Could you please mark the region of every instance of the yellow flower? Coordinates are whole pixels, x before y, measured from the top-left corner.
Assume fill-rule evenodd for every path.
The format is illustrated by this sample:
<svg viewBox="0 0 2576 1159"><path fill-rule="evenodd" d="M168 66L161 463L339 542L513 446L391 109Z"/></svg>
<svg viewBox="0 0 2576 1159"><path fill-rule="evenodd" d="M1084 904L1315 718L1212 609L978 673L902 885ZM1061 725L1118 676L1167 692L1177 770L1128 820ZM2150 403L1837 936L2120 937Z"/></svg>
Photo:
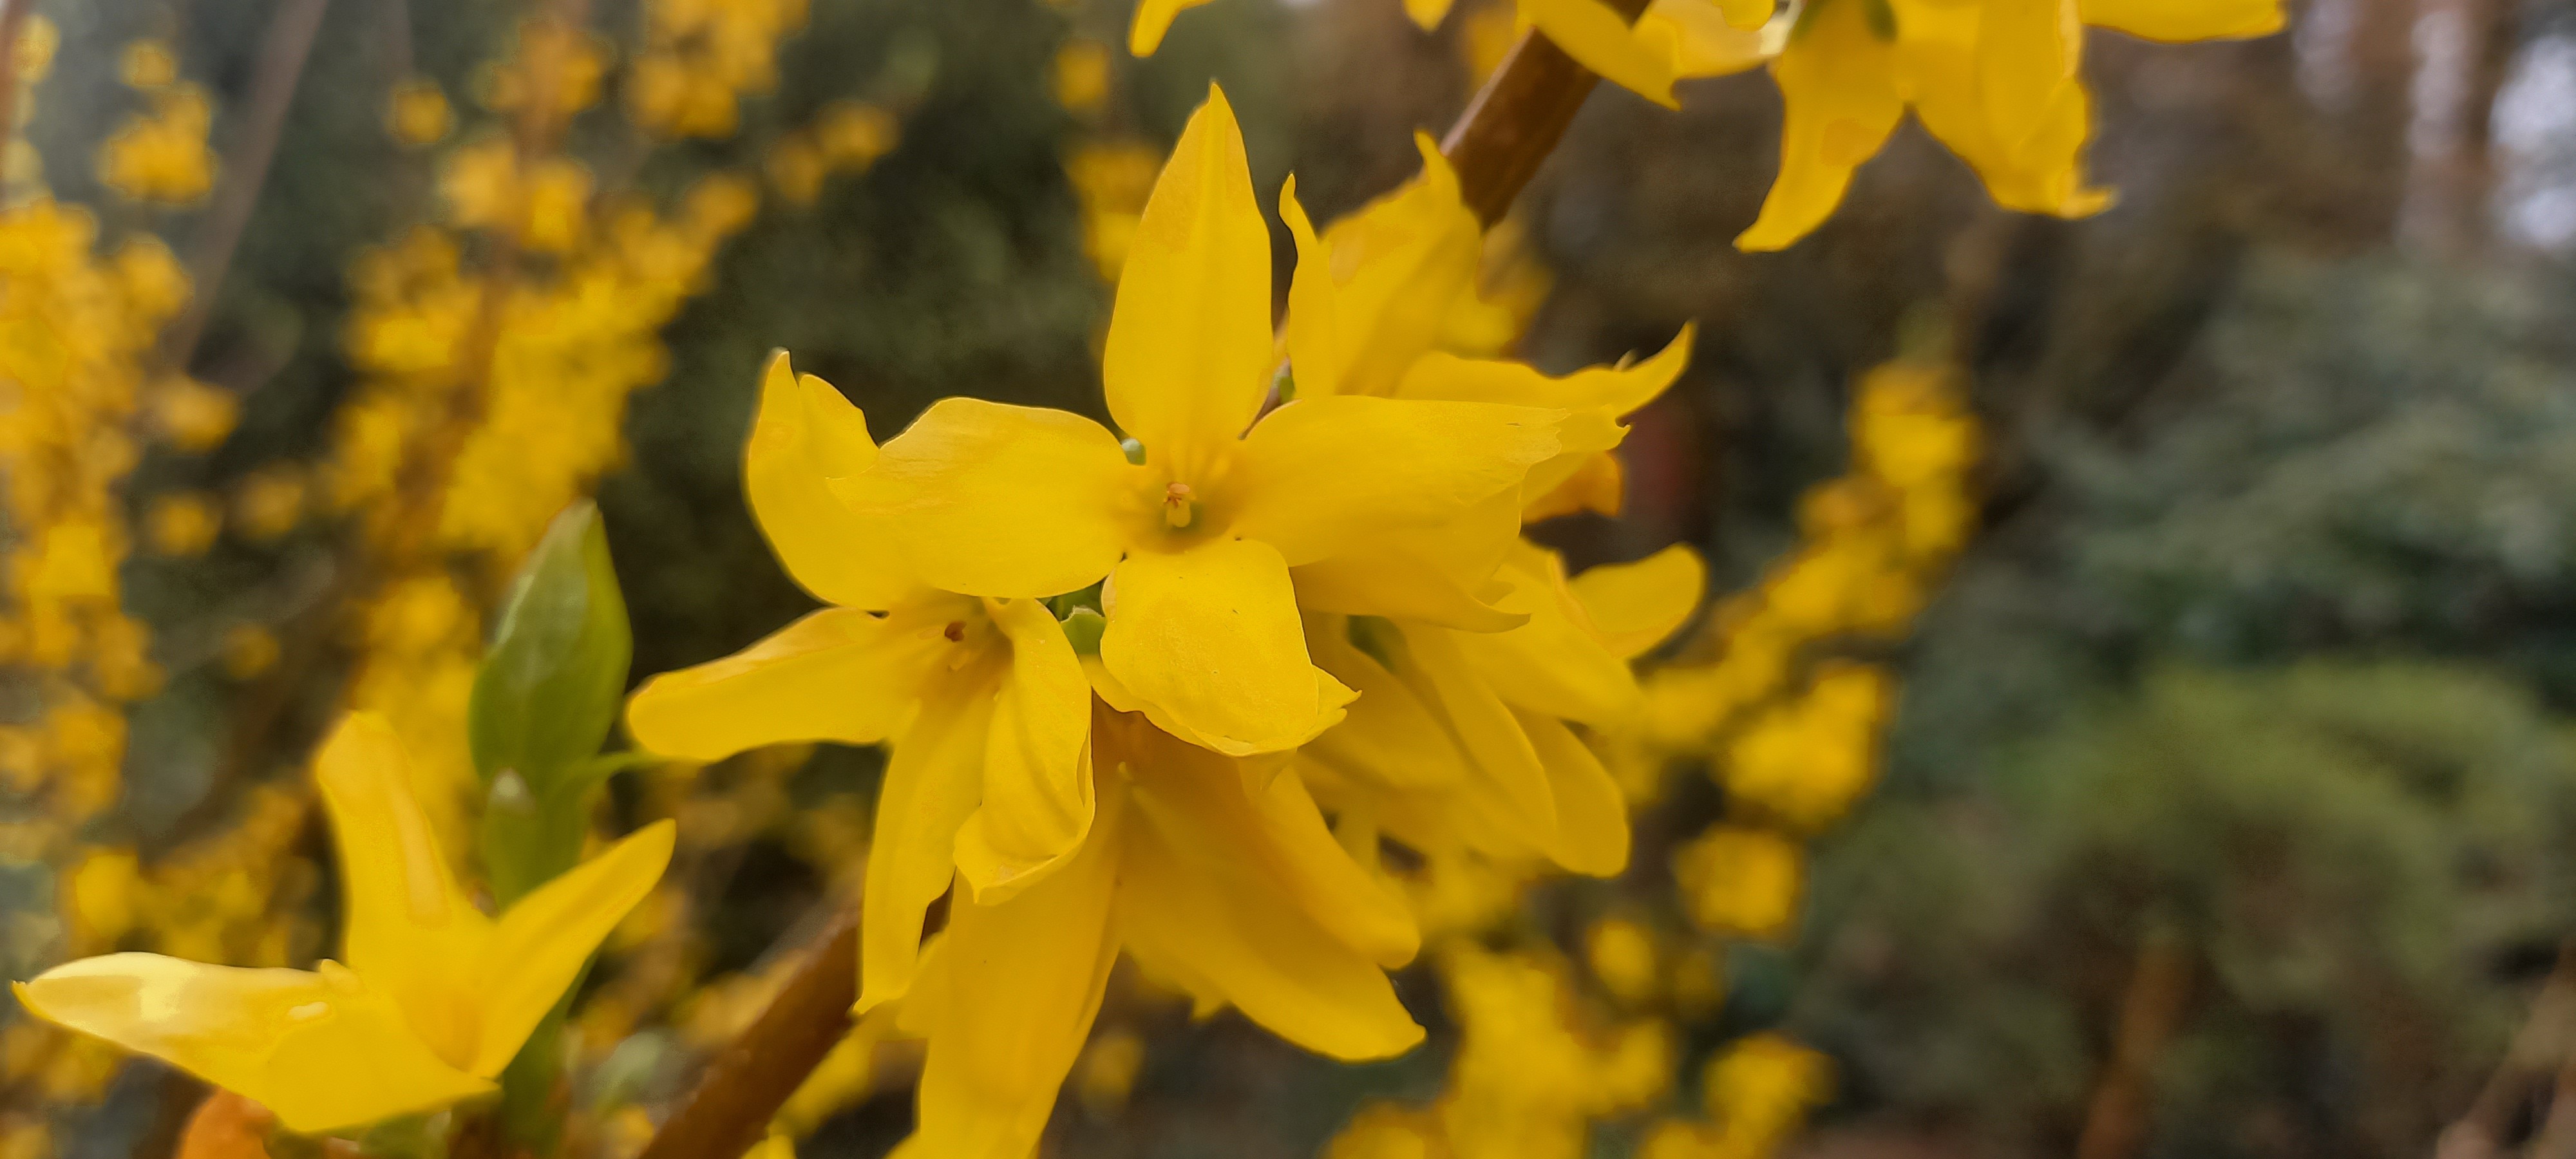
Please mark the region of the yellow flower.
<svg viewBox="0 0 2576 1159"><path fill-rule="evenodd" d="M1310 662L1296 597L1319 567L1344 587L1391 587L1426 566L1451 577L1489 571L1509 537L1524 475L1558 454L1562 411L1484 402L1306 394L1264 411L1276 361L1271 330L1269 233L1255 203L1240 135L1222 93L1195 113L1148 201L1118 287L1103 360L1107 407L1129 440L1075 414L962 399L942 400L884 449L876 471L835 484L855 507L882 512L898 553L932 587L1001 599L1071 592L1105 579L1100 660L1118 695L1176 735L1234 755L1291 749L1337 721L1354 693ZM1503 522L1466 518L1507 504Z"/></svg>
<svg viewBox="0 0 2576 1159"><path fill-rule="evenodd" d="M1423 1037L1380 970L1410 961L1420 941L1405 907L1345 855L1297 778L1270 760L1235 760L1177 740L1142 718L1101 708L1092 729L1099 815L1080 849L1061 870L996 906L957 894L947 928L925 948L921 974L896 1016L902 1033L928 1038L916 1133L897 1153L910 1159L1023 1159L1031 1152L1093 1024L1114 957L1123 948L1149 974L1191 994L1202 1014L1232 1004L1249 1018L1299 1045L1346 1061L1385 1057L1410 1049Z"/></svg>
<svg viewBox="0 0 2576 1159"><path fill-rule="evenodd" d="M226 968L148 954L124 953L70 962L16 988L20 1001L39 1017L161 1059L268 1107L292 1130L317 1134L434 1108L491 1091L492 1081L571 983L602 938L658 879L672 849L671 823L657 822L533 893L494 920L476 910L433 843L427 820L411 795L401 749L388 724L368 713L344 721L317 757L316 773L338 842L346 897L345 966L325 959L316 971Z"/></svg>
<svg viewBox="0 0 2576 1159"><path fill-rule="evenodd" d="M1840 201L1856 166L1874 155L1910 106L1931 133L1976 169L1996 202L2016 210L2076 218L2107 206L2110 194L2086 183L2080 156L2091 130L2091 99L2081 79L2080 57L2087 24L2167 42L2260 36L2279 30L2284 20L2277 0L1809 0L1771 69L1786 102L1780 172L1756 222L1736 240L1744 250L1782 249L1820 224Z"/></svg>
<svg viewBox="0 0 2576 1159"><path fill-rule="evenodd" d="M153 112L137 116L118 129L100 149L98 163L101 180L128 198L171 205L186 204L203 196L212 187L217 161L205 145L212 109L204 92L193 85L174 85L156 94Z"/></svg>
<svg viewBox="0 0 2576 1159"><path fill-rule="evenodd" d="M1794 841L1767 830L1720 824L1708 830L1674 856L1674 875L1684 891L1691 918L1705 929L1760 938L1775 937L1787 932L1799 904L1803 872L1801 850Z"/></svg>
<svg viewBox="0 0 2576 1159"><path fill-rule="evenodd" d="M873 547L886 538L877 522L852 511L831 493L828 482L878 470L881 457L859 410L820 378L795 375L784 352L770 358L744 465L745 491L755 517L781 563L807 590L833 606L812 614L732 657L653 678L630 700L628 723L640 746L672 756L711 760L763 745L798 741L893 742L865 879L862 973L869 1007L903 993L913 974L923 914L961 869L978 896L995 903L1057 868L1093 822L1092 784L1086 765L1092 694L1062 627L1042 603L1030 599L988 600L931 590Z"/></svg>
<svg viewBox="0 0 2576 1159"><path fill-rule="evenodd" d="M445 138L453 125L453 113L445 94L435 81L424 77L416 77L398 83L392 92L387 112L387 125L396 140L405 145L424 146Z"/></svg>

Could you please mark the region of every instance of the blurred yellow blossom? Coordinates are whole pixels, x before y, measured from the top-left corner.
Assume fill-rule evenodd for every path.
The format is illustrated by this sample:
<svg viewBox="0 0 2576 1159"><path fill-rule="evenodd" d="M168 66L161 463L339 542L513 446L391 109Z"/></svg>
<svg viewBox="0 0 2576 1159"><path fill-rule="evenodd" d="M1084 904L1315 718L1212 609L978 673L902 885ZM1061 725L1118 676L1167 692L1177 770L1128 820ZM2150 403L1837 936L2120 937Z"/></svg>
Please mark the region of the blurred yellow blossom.
<svg viewBox="0 0 2576 1159"><path fill-rule="evenodd" d="M264 674L275 666L280 656L281 646L276 634L261 625L245 623L235 625L225 631L221 646L222 664L226 675L236 680L249 680Z"/></svg>
<svg viewBox="0 0 2576 1159"><path fill-rule="evenodd" d="M119 74L124 83L137 89L157 89L174 83L177 78L177 61L166 43L149 39L130 42L119 56Z"/></svg>
<svg viewBox="0 0 2576 1159"><path fill-rule="evenodd" d="M1088 113L1099 110L1108 97L1113 73L1109 49L1098 41L1078 37L1069 40L1057 51L1053 66L1054 91L1057 102L1070 111Z"/></svg>
<svg viewBox="0 0 2576 1159"><path fill-rule="evenodd" d="M1095 1116L1111 1115L1124 1108L1144 1059L1145 1046L1141 1037L1131 1029L1117 1028L1095 1036L1083 1053L1075 1069L1075 1089L1084 1106Z"/></svg>
<svg viewBox="0 0 2576 1159"><path fill-rule="evenodd" d="M178 375L163 379L151 392L150 403L155 428L170 445L183 452L202 453L221 445L234 428L238 418L238 401L231 392Z"/></svg>
<svg viewBox="0 0 2576 1159"><path fill-rule="evenodd" d="M1833 1080L1830 1059L1777 1034L1765 1033L1739 1040L1710 1062L1703 1077L1703 1105L1709 1120L1703 1124L1668 1121L1659 1125L1640 1152L1641 1159L1763 1159L1777 1152L1804 1121L1808 1112L1831 1097Z"/></svg>
<svg viewBox="0 0 2576 1159"><path fill-rule="evenodd" d="M742 97L768 92L776 84L775 48L777 41L805 23L806 0L651 0L646 6L646 43L635 59L628 95L630 116L638 126L667 137L725 137L735 132Z"/></svg>
<svg viewBox="0 0 2576 1159"><path fill-rule="evenodd" d="M307 480L302 471L288 465L271 465L251 472L236 487L232 504L236 528L243 537L255 543L271 542L289 533L301 522L306 508Z"/></svg>
<svg viewBox="0 0 2576 1159"><path fill-rule="evenodd" d="M415 77L400 82L392 89L387 110L387 127L397 141L410 146L424 146L441 140L450 132L453 122L453 112L445 93L433 79Z"/></svg>
<svg viewBox="0 0 2576 1159"><path fill-rule="evenodd" d="M128 199L170 205L184 205L203 197L212 186L217 162L205 142L211 123L211 107L202 89L183 83L154 94L151 109L130 119L99 148L100 179Z"/></svg>
<svg viewBox="0 0 2576 1159"><path fill-rule="evenodd" d="M148 533L154 552L165 556L190 557L202 554L213 544L222 527L222 508L214 497L201 492L187 492L155 496L146 514Z"/></svg>
<svg viewBox="0 0 2576 1159"><path fill-rule="evenodd" d="M1768 830L1721 824L1706 831L1674 855L1674 875L1683 892L1689 917L1704 929L1756 938L1776 938L1788 932L1800 904L1803 854L1796 841Z"/></svg>

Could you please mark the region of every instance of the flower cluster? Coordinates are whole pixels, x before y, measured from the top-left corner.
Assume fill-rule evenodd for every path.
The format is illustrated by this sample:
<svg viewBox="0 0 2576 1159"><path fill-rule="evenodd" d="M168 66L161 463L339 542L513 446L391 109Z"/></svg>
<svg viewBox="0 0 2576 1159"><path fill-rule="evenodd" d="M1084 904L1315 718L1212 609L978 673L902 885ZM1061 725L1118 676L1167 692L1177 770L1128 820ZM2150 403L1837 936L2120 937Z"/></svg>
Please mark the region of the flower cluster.
<svg viewBox="0 0 2576 1159"><path fill-rule="evenodd" d="M744 464L752 511L790 574L831 605L729 659L653 679L630 702L629 727L650 750L705 761L764 744L817 740L893 745L865 879L860 1008L895 1007L897 1032L928 1039L914 1153L1021 1157L1033 1148L1122 952L1211 1011L1227 1005L1307 1048L1345 1059L1391 1056L1421 1038L1381 972L1414 956L1421 934L1401 895L1371 869L1378 835L1541 857L1599 874L1625 865L1626 812L1606 771L1566 722L1607 720L1639 695L1622 657L1651 645L1698 600L1696 559L1671 555L1584 585L1607 605L1588 606L1551 555L1516 538L1522 513L1619 441L1618 418L1671 381L1685 344L1650 362L1552 380L1525 366L1433 351L1449 300L1400 292L1428 270L1461 286L1474 274L1478 235L1434 153L1423 181L1322 238L1284 190L1281 209L1300 247L1283 340L1271 333L1269 242L1230 107L1212 92L1156 181L1129 245L1103 359L1108 408L1124 435L1066 413L949 398L881 447L839 391L773 358ZM946 925L925 942L922 917L946 895ZM1433 235L1379 226L1438 219Z"/></svg>
<svg viewBox="0 0 2576 1159"><path fill-rule="evenodd" d="M148 95L150 109L131 118L101 146L97 163L101 181L125 197L138 201L182 206L202 198L212 187L217 164L206 143L213 110L203 89L178 80L175 58L164 44L144 40L128 47L122 71L127 83Z"/></svg>
<svg viewBox="0 0 2576 1159"><path fill-rule="evenodd" d="M1977 171L1993 199L2009 209L2067 217L2087 216L2109 205L2110 195L2085 179L2081 154L2092 133L2091 97L2082 80L2081 55L2088 25L2165 43L2263 36L2284 27L2282 0L2230 0L2185 4L2131 0L1655 0L1632 26L1602 0L1517 0L1520 17L1599 75L1667 107L1677 107L1676 81L1737 72L1767 63L1785 101L1780 169L1759 216L1736 240L1744 250L1784 249L1822 223L1840 202L1858 165L1874 156L1910 108L1933 134ZM1137 6L1131 30L1131 51L1152 54L1177 13L1209 0L1146 0ZM1407 0L1406 9L1425 29L1438 24L1450 6L1447 0Z"/></svg>
<svg viewBox="0 0 2576 1159"><path fill-rule="evenodd" d="M744 96L768 92L776 84L776 42L805 23L806 0L653 0L647 7L645 45L635 61L628 89L629 116L635 125L662 136L716 138L731 136L739 125L739 102Z"/></svg>

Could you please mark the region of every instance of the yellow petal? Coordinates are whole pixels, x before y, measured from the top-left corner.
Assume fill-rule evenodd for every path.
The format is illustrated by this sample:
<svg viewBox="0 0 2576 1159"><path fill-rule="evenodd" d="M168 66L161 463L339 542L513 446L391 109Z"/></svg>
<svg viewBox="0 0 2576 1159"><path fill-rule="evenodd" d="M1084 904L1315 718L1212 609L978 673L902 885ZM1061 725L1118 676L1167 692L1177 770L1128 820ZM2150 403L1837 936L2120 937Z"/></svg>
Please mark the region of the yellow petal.
<svg viewBox="0 0 2576 1159"><path fill-rule="evenodd" d="M1239 128L1223 93L1212 85L1209 98L1192 116L1149 196L1121 273L1103 357L1103 380L1109 412L1124 432L1142 442L1148 463L1183 479L1207 477L1206 467L1249 426L1267 391L1273 367L1270 234L1256 202Z"/></svg>
<svg viewBox="0 0 2576 1159"><path fill-rule="evenodd" d="M1624 658L1613 653L1599 637L1567 587L1559 558L1552 552L1524 542L1517 545L1501 572L1514 588L1499 606L1530 615L1527 623L1508 632L1485 634L1454 633L1450 641L1484 685L1513 707L1604 726L1626 719L1641 705L1641 694Z"/></svg>
<svg viewBox="0 0 2576 1159"><path fill-rule="evenodd" d="M1574 59L1601 76L1669 108L1679 108L1671 89L1675 77L1672 57L1637 35L1627 22L1600 0L1519 0L1520 13Z"/></svg>
<svg viewBox="0 0 2576 1159"><path fill-rule="evenodd" d="M1402 790L1439 788L1458 784L1468 777L1464 756L1451 739L1446 727L1410 686L1384 664L1351 642L1349 617L1310 614L1308 641L1316 663L1359 694L1341 723L1323 733L1300 750L1302 756L1325 763L1368 784Z"/></svg>
<svg viewBox="0 0 2576 1159"><path fill-rule="evenodd" d="M1654 0L1635 26L1641 39L1660 43L1673 58L1676 77L1691 78L1728 75L1754 68L1771 58L1775 47L1761 26L1770 17L1771 0L1729 0L1721 6L1706 0Z"/></svg>
<svg viewBox="0 0 2576 1159"><path fill-rule="evenodd" d="M1153 703L1212 746L1233 755L1291 749L1340 719L1351 692L1310 664L1288 572L1277 551L1259 541L1217 539L1177 552L1138 552L1120 564L1104 591L1108 623L1098 652L1106 670L1134 696Z"/></svg>
<svg viewBox="0 0 2576 1159"><path fill-rule="evenodd" d="M998 904L1057 866L1079 847L1093 819L1095 805L1088 751L1092 688L1060 624L1042 602L1021 600L988 604L995 622L1011 642L1012 663L995 696L984 762L981 805L959 833L956 849L957 866L980 904Z"/></svg>
<svg viewBox="0 0 2576 1159"><path fill-rule="evenodd" d="M1114 566L1131 523L1152 513L1133 511L1133 471L1113 434L1087 418L1061 411L950 397L935 404L902 434L885 444L870 478L837 481L836 491L862 511L882 511L907 563L924 583L942 590L996 598L1046 597L1087 587Z"/></svg>
<svg viewBox="0 0 2576 1159"><path fill-rule="evenodd" d="M1139 757L1130 832L1124 841L1115 921L1121 938L1145 968L1179 983L1207 1004L1232 1003L1255 1021L1305 1047L1342 1059L1386 1058L1418 1043L1423 1033L1396 1000L1379 963L1409 958L1416 940L1402 905L1383 893L1336 845L1294 774L1280 774L1266 790L1252 790L1220 757L1183 757L1180 746L1165 744L1163 752ZM1374 954L1351 944L1355 934L1376 944Z"/></svg>
<svg viewBox="0 0 2576 1159"><path fill-rule="evenodd" d="M828 608L811 614L733 656L651 678L631 698L627 711L628 726L641 748L668 756L710 761L769 744L816 741L868 744L883 741L911 717L924 677L948 647L942 627L971 613L972 600L922 591L902 601L895 614L883 615L846 608Z"/></svg>
<svg viewBox="0 0 2576 1159"><path fill-rule="evenodd" d="M959 672L944 674L925 689L920 714L892 746L879 794L863 889L859 1013L904 995L914 982L924 915L929 905L951 887L957 833L978 805L995 699L988 674L978 665Z"/></svg>
<svg viewBox="0 0 2576 1159"><path fill-rule="evenodd" d="M1574 470L1552 489L1528 501L1521 514L1522 522L1528 524L1589 510L1613 518L1621 514L1624 502L1624 467L1614 454L1604 451L1582 455Z"/></svg>
<svg viewBox="0 0 2576 1159"><path fill-rule="evenodd" d="M157 1058L269 1108L289 1130L306 1133L332 1131L435 1108L490 1092L493 1084L448 1065L412 1034L389 994L364 987L351 972L327 961L320 972L212 966L141 953L123 953L69 962L15 988L20 1001L36 1016Z"/></svg>
<svg viewBox="0 0 2576 1159"><path fill-rule="evenodd" d="M416 1033L453 1066L469 1065L480 1033L479 998L456 964L478 960L490 933L490 922L459 888L422 806L413 796L403 747L387 721L373 712L353 712L346 715L316 756L315 774L333 830L345 898L344 945L350 968L399 1006Z"/></svg>
<svg viewBox="0 0 2576 1159"><path fill-rule="evenodd" d="M2282 0L2077 0L2082 21L2154 41L2187 42L2214 39L2256 37L2279 31L2286 24Z"/></svg>
<svg viewBox="0 0 2576 1159"><path fill-rule="evenodd" d="M1241 498L1232 525L1235 534L1264 541L1295 567L1328 558L1375 534L1435 528L1498 494L1516 490L1532 465L1556 454L1562 412L1488 403L1340 396L1296 400L1265 416L1245 440L1232 487Z"/></svg>
<svg viewBox="0 0 2576 1159"><path fill-rule="evenodd" d="M1457 176L1428 134L1417 132L1414 139L1423 167L1419 176L1330 225L1322 234L1323 252L1329 256L1316 270L1330 282L1340 341L1331 381L1310 387L1299 370L1298 396L1310 398L1329 393L1390 394L1407 367L1441 340L1448 318L1463 303L1471 303L1483 248L1483 228L1463 202ZM1292 283L1290 322L1293 331L1301 306ZM1307 251L1301 241L1300 270L1305 270Z"/></svg>
<svg viewBox="0 0 2576 1159"><path fill-rule="evenodd" d="M2023 99L2042 103L1998 117L1996 92L2011 90L2014 76L2029 72L2010 61L1996 63L1997 45L2014 42L2011 28L1996 34L1979 6L1907 3L1898 14L1907 34L1900 48L1904 71L1912 78L1915 111L1935 137L1974 168L1997 204L2020 211L2079 217L2108 206L2109 194L2086 184L2081 156L2091 129L2090 97L2073 77ZM2051 26L2022 27L2020 38L2047 40ZM2044 82L2022 75L2023 87L2041 87ZM2041 5L2037 14L2045 18L2051 10Z"/></svg>
<svg viewBox="0 0 2576 1159"><path fill-rule="evenodd" d="M1696 610L1705 588L1706 569L1697 552L1687 545L1676 544L1634 563L1595 566L1571 579L1569 587L1612 653L1630 659L1662 642Z"/></svg>
<svg viewBox="0 0 2576 1159"><path fill-rule="evenodd" d="M981 906L959 897L922 987L906 1003L901 1022L927 1031L928 1045L919 1086L917 1132L899 1153L930 1159L1029 1159L1096 1016L1117 945L1110 935L1109 909L1116 882L1116 801L1104 798L1100 822L1081 854L1057 872L1000 906Z"/></svg>
<svg viewBox="0 0 2576 1159"><path fill-rule="evenodd" d="M1573 413L1560 429L1561 453L1532 467L1524 483L1524 495L1543 496L1571 478L1601 452L1619 445L1627 430L1617 422L1664 392L1686 367L1696 328L1687 324L1665 348L1651 358L1631 364L1587 368L1560 378L1551 378L1522 363L1502 360L1467 359L1436 352L1415 361L1398 388L1399 397L1419 399L1457 399L1563 409Z"/></svg>
<svg viewBox="0 0 2576 1159"><path fill-rule="evenodd" d="M1339 393L1346 359L1339 330L1337 292L1330 254L1318 237L1296 194L1293 173L1283 185L1279 203L1281 215L1290 231L1298 253L1289 291L1289 303L1284 325L1284 339L1298 394L1306 398Z"/></svg>
<svg viewBox="0 0 2576 1159"><path fill-rule="evenodd" d="M1479 795L1495 804L1501 822L1531 848L1547 849L1559 827L1548 779L1539 757L1506 704L1485 681L1457 642L1468 635L1428 626L1402 625L1403 636L1416 679L1471 759Z"/></svg>
<svg viewBox="0 0 2576 1159"><path fill-rule="evenodd" d="M1366 537L1332 558L1291 570L1300 605L1314 611L1408 619L1475 632L1502 631L1526 622L1526 616L1496 608L1488 601L1509 591L1507 586L1494 582L1495 571L1517 537L1521 522L1518 492L1499 493L1437 527Z"/></svg>
<svg viewBox="0 0 2576 1159"><path fill-rule="evenodd" d="M483 1005L482 1031L471 1073L488 1077L500 1074L535 1027L565 994L602 941L653 888L668 866L675 839L675 823L666 819L637 830L600 854L538 887L500 915L479 967Z"/></svg>
<svg viewBox="0 0 2576 1159"><path fill-rule="evenodd" d="M757 414L744 454L744 488L755 519L782 566L803 588L829 604L881 610L913 586L887 551L884 533L833 495L826 480L865 473L878 453L861 412L835 389L816 377L794 375L786 351L777 351L766 365Z"/></svg>
<svg viewBox="0 0 2576 1159"><path fill-rule="evenodd" d="M2076 14L2075 0L1982 0L1975 56L1983 114L2007 156L2017 156L2069 90L2078 87L2083 28Z"/></svg>
<svg viewBox="0 0 2576 1159"><path fill-rule="evenodd" d="M1626 801L1617 784L1590 748L1560 721L1537 713L1515 713L1547 771L1559 822L1558 838L1550 850L1551 858L1570 871L1596 877L1614 876L1625 869L1631 848Z"/></svg>
<svg viewBox="0 0 2576 1159"><path fill-rule="evenodd" d="M1756 222L1735 240L1740 249L1758 251L1783 249L1819 225L1841 200L1855 168L1877 152L1905 110L1896 88L1894 52L1869 27L1863 2L1823 4L1808 27L1795 34L1771 68L1785 103L1781 166Z"/></svg>
<svg viewBox="0 0 2576 1159"><path fill-rule="evenodd" d="M1180 12L1206 3L1210 0L1140 0L1133 13L1130 32L1130 54L1140 57L1151 56L1157 51L1172 22Z"/></svg>
<svg viewBox="0 0 2576 1159"><path fill-rule="evenodd" d="M1427 32L1435 30L1446 16L1452 5L1452 0L1405 0L1404 5L1407 14L1419 28Z"/></svg>

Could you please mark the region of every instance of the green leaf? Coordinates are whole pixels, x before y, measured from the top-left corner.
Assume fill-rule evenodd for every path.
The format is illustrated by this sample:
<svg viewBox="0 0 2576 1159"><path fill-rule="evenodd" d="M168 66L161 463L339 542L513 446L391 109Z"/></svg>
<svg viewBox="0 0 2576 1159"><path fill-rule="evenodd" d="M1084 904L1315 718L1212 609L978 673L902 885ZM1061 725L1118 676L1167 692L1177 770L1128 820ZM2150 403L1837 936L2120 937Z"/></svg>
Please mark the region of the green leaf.
<svg viewBox="0 0 2576 1159"><path fill-rule="evenodd" d="M477 771L488 787L505 771L517 772L531 796L552 797L557 786L579 774L607 737L620 709L633 642L597 508L585 500L560 514L523 567L471 692L469 734Z"/></svg>

